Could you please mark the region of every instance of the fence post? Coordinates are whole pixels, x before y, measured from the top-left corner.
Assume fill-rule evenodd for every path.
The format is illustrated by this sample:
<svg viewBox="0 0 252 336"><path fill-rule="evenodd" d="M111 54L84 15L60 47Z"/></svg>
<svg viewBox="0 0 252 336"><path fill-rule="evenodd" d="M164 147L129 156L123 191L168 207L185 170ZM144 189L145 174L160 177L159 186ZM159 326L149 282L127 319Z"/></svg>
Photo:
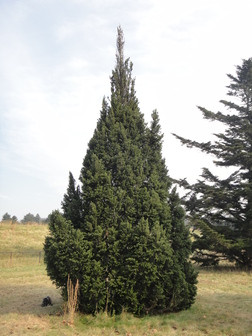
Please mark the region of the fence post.
<svg viewBox="0 0 252 336"><path fill-rule="evenodd" d="M13 252L10 252L10 266L12 266L13 254Z"/></svg>

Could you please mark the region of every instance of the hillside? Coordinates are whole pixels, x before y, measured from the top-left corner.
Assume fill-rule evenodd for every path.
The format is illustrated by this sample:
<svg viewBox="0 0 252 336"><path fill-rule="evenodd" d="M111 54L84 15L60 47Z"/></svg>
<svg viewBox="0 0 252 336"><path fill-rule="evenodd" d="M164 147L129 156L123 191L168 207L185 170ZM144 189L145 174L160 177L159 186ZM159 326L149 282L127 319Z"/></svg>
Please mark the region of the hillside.
<svg viewBox="0 0 252 336"><path fill-rule="evenodd" d="M104 314L96 316L77 314L73 326L67 325L62 301L59 290L54 286L46 274L45 266L42 259L40 263L37 256L30 258L28 253L21 258L15 259L20 251L36 253L42 250L45 235L48 234L48 227L44 225L32 224L28 225L16 224L13 228L12 224L0 223L0 251L15 251L12 262L8 260L2 261L3 254L0 254L0 335L20 335L45 336L56 335L111 336L193 336L247 336L252 335L252 274L248 272L240 272L233 269L201 270L199 274L198 293L196 300L191 309L177 313L154 316L146 316L142 318L137 318L124 312L122 315L109 317ZM53 306L42 308L41 304L43 297L48 295L52 298Z"/></svg>
<svg viewBox="0 0 252 336"><path fill-rule="evenodd" d="M42 250L45 237L48 233L48 225L44 224L30 223L32 224L21 224L17 223L13 224L10 222L6 222L4 221L0 223L0 252L37 252Z"/></svg>

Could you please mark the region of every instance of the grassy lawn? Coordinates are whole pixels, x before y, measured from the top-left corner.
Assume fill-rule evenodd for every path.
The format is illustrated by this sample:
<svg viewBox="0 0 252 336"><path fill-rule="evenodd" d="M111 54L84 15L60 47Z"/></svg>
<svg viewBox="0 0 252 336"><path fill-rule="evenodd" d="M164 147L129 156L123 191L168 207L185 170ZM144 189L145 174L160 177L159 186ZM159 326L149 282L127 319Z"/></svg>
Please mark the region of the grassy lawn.
<svg viewBox="0 0 252 336"><path fill-rule="evenodd" d="M252 274L247 272L240 272L233 270L224 270L200 271L199 275L198 294L195 304L187 311L157 316L149 316L138 318L126 313L111 317L101 314L95 317L88 315L76 314L74 326L67 325L67 315L64 314L63 303L59 292L47 277L44 263L39 263L37 257L14 261L15 254L11 264L5 261L0 268L0 335L66 335L107 336L111 335L138 336L146 336L155 335L159 336L182 335L194 336L201 335L243 336L252 335ZM0 223L0 251L17 251L21 248L27 251L38 251L42 249L44 238L48 231L47 225L23 225L15 224L15 229L9 224ZM42 298L48 295L51 297L54 305L49 307L41 307Z"/></svg>

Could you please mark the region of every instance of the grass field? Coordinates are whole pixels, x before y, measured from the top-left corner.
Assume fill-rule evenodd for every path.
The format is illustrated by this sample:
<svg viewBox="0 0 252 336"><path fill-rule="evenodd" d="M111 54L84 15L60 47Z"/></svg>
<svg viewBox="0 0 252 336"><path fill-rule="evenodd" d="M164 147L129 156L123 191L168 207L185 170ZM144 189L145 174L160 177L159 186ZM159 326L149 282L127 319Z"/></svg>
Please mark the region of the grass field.
<svg viewBox="0 0 252 336"><path fill-rule="evenodd" d="M0 273L0 335L56 335L113 336L117 335L132 336L167 336L180 335L197 336L205 335L220 336L243 336L252 335L252 273L223 269L208 271L200 271L199 275L198 292L196 302L189 310L177 313L138 318L126 313L111 317L101 314L95 317L88 315L76 314L74 326L67 325L67 315L64 314L63 303L59 292L47 277L44 264L39 262L37 257L30 257L27 262L26 258L15 260L15 253L11 263L6 260L1 264ZM29 225L15 224L15 228L9 223L0 223L0 252L12 251L17 252L23 251L38 252L42 249L45 235L49 233L46 225L35 224ZM42 298L48 295L52 298L54 305L49 307L41 307ZM0 254L0 258L4 255Z"/></svg>

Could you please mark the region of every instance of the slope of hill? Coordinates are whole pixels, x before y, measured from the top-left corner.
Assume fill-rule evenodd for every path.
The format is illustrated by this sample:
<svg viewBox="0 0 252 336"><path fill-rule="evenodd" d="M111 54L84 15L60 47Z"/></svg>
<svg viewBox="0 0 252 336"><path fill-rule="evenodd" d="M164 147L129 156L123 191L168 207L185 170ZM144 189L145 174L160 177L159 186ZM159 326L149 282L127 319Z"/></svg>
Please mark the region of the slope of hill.
<svg viewBox="0 0 252 336"><path fill-rule="evenodd" d="M48 233L47 225L30 224L30 225L17 224L13 226L9 223L0 223L0 252L14 251L12 263L9 259L1 263L2 253L0 258L0 335L19 335L48 336L52 335L117 336L197 336L247 336L252 335L252 273L228 269L201 271L199 275L198 294L195 302L191 309L179 313L167 314L156 316L146 316L142 318L136 318L130 314L124 313L119 316L110 317L103 314L95 316L76 314L75 325L69 326L66 322L66 318L60 292L52 283L46 274L45 266L42 259L40 263L37 256L32 258L28 257L30 253L37 253L42 250L44 238ZM53 306L41 307L42 299L48 295L52 298ZM28 252L24 255L22 260L14 258L21 251Z"/></svg>

